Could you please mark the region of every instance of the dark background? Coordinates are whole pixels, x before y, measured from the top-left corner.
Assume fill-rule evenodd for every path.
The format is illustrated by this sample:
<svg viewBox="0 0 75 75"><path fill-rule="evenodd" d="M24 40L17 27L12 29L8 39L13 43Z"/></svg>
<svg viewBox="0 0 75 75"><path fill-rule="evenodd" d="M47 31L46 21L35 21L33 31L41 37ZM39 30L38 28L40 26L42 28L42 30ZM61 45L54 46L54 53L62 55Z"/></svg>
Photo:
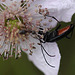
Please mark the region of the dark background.
<svg viewBox="0 0 75 75"><path fill-rule="evenodd" d="M22 57L21 58L16 60L15 58L10 58L7 60L3 61L3 59L4 58L0 57L0 75L45 75L37 69L33 64L33 63L29 61L26 54L22 52ZM61 40L57 42L60 50L61 56L61 61L60 66L59 75L75 75L75 28L73 34L73 35L71 39L68 39L64 38ZM62 21L61 25L62 23L62 27L71 24L69 23L63 23ZM75 21L75 16L73 16L72 20L73 24L75 22L74 19Z"/></svg>

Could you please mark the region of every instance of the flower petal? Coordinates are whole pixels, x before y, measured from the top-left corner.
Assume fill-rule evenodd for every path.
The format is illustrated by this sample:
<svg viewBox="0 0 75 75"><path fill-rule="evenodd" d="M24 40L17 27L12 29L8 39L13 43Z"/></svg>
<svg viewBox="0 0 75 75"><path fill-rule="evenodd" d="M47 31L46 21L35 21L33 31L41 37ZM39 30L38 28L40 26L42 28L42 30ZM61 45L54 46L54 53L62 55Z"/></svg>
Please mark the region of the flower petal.
<svg viewBox="0 0 75 75"><path fill-rule="evenodd" d="M67 22L71 21L71 18L72 16L75 12L75 6L74 8L75 3L74 0L65 0L67 1L63 0L64 1L58 0L43 0L45 1L41 0L37 1L37 0L36 1L32 3L30 9L29 7L29 12L31 12L33 18L33 22L34 24L36 20L43 19L41 22L41 25L46 28L50 28L50 27L54 28L55 27L57 22L56 22L53 18L51 22L49 22L49 19L52 19L49 17L48 16L45 20L43 16L38 13L35 12L36 9L39 9L35 7L36 3L38 5L42 5L42 9L48 8L47 9L49 10L50 14L48 15L53 16L56 18L60 21L64 21ZM46 23L46 24L48 25L44 26L42 25ZM36 19L36 17L37 17L37 18Z"/></svg>
<svg viewBox="0 0 75 75"><path fill-rule="evenodd" d="M58 73L60 61L60 55L59 50L56 43L55 42L53 43L47 43L43 44L43 46L50 55L55 55L55 57L49 57L44 51L44 54L46 58L50 65L51 64L53 66L55 66L55 68L49 66L46 62L41 51L41 49L40 45L36 44L40 42L38 40L31 37L30 36L30 41L35 43L35 45L33 45L37 48L33 50L32 49L33 53L32 56L28 55L29 59L42 71L43 71L45 75L57 75ZM25 52L29 54L29 52L23 51Z"/></svg>
<svg viewBox="0 0 75 75"><path fill-rule="evenodd" d="M59 12L54 12L57 14L58 13L57 17L56 17L59 21L63 21L67 22L71 21L71 18L74 13L75 13L75 9L74 4L75 6L75 1L73 0L61 0L63 1L59 0L51 0L53 1L49 0L45 0L43 4L42 2L42 6L45 8L48 8L49 10L52 9L57 9L55 10Z"/></svg>

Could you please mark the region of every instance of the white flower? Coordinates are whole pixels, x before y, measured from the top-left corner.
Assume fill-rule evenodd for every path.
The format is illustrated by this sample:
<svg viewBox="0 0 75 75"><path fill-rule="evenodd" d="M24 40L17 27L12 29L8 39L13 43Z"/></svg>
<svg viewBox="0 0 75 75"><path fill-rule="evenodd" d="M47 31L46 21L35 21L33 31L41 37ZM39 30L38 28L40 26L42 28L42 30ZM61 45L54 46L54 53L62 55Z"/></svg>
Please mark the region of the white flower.
<svg viewBox="0 0 75 75"><path fill-rule="evenodd" d="M60 62L60 56L61 58L57 44L55 42L51 43L43 43L42 45L45 49L48 52L46 53L43 48L43 53L42 52L41 45L37 45L41 42L37 39L39 37L37 36L40 29L41 27L43 30L43 32L45 32L55 27L57 22L56 21L56 20L50 17L45 16L47 15L54 16L56 18L60 21L64 21L67 22L71 21L71 18L73 14L75 11L75 6L74 8L75 2L74 0L43 0L0 0L0 53L1 55L4 54L4 59L7 59L13 55L13 52L15 52L15 58L20 57L21 55L21 50L27 53L29 58L40 70L44 72L45 75L57 75L58 73ZM48 56L48 54L52 55L56 55L53 57ZM33 30L35 34L33 36ZM22 36L22 33L26 33L24 34ZM40 37L42 38L41 34ZM50 66L48 64L49 62ZM55 67L50 67L53 66ZM44 53L44 55L42 54ZM46 58L46 60L44 59ZM45 61L47 60L47 62ZM44 57L45 55L45 58Z"/></svg>

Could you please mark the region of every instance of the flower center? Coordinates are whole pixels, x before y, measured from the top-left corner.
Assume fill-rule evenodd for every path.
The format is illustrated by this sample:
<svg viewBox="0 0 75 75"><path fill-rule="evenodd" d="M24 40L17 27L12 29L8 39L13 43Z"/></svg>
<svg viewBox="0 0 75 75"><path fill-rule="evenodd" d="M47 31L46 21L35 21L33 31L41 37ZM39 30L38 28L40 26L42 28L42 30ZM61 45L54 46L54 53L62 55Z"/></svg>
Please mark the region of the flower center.
<svg viewBox="0 0 75 75"><path fill-rule="evenodd" d="M7 21L5 25L8 29L9 27L11 32L12 31L14 27L18 29L20 29L20 26L18 24L19 21L17 19L13 20L9 19L10 20L5 20Z"/></svg>

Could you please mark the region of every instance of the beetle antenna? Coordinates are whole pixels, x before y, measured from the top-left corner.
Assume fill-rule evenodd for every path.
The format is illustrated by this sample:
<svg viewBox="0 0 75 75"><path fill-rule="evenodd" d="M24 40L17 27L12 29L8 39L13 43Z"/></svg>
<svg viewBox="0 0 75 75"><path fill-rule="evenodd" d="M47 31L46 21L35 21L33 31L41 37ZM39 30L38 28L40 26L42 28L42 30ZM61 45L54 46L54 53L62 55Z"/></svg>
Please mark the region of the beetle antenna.
<svg viewBox="0 0 75 75"><path fill-rule="evenodd" d="M58 24L59 22L59 26L57 26L56 31L61 27L61 25L57 18L53 17L55 16L50 16L47 14L45 14L45 16L50 17L56 20L57 22ZM41 14L40 12L38 13L42 15L42 13Z"/></svg>
<svg viewBox="0 0 75 75"><path fill-rule="evenodd" d="M57 20L58 19L53 16L45 15L48 17L50 17L54 19L59 23L61 23Z"/></svg>
<svg viewBox="0 0 75 75"><path fill-rule="evenodd" d="M43 51L45 51L46 54L51 57L55 57L55 55L51 56L53 55L48 54L48 53L43 46L42 43L44 43L40 38L40 36L35 33L39 38L36 38L40 41L41 49L42 53L45 61L49 66L55 68L55 66L50 65L46 59Z"/></svg>
<svg viewBox="0 0 75 75"><path fill-rule="evenodd" d="M55 66L50 65L46 59L44 54L42 44L41 46L41 50L46 63L51 67L55 68Z"/></svg>
<svg viewBox="0 0 75 75"><path fill-rule="evenodd" d="M40 36L36 34L39 38L36 38L40 41L42 49L44 50L47 55L51 57L55 57L55 55L50 55L45 49L42 44L42 43L46 43L44 42L40 39Z"/></svg>
<svg viewBox="0 0 75 75"><path fill-rule="evenodd" d="M45 14L45 16L50 17L54 19L59 23L60 23L57 18L53 17L55 16L50 16L47 14ZM39 14L43 15L42 14L42 13L39 12Z"/></svg>
<svg viewBox="0 0 75 75"><path fill-rule="evenodd" d="M41 43L42 50L43 49L47 55L51 57L55 57L55 55L51 55L49 54L48 53L45 49Z"/></svg>

